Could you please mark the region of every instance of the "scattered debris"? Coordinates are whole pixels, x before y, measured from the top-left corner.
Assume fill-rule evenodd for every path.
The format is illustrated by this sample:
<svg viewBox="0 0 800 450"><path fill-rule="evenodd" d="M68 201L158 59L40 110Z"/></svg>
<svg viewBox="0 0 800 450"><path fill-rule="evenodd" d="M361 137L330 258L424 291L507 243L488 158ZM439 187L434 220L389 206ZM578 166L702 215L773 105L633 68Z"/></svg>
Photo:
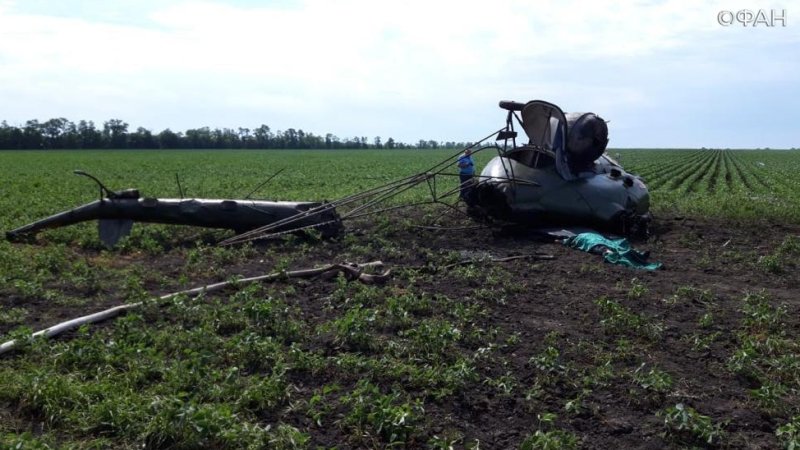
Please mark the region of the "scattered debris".
<svg viewBox="0 0 800 450"><path fill-rule="evenodd" d="M381 274L366 274L363 269L384 267L380 260L361 264L346 263L329 265L317 268L292 271L282 271L259 276L216 283L160 296L157 301L165 301L181 295L194 296L207 293L216 292L228 287L234 286L238 287L257 282L266 282L289 278L310 278L319 276L325 279L331 278L342 272L348 280L356 280L366 284L380 283L386 280L390 274L389 269ZM138 302L117 306L103 311L63 322L32 334L31 338L43 337L48 338L53 337L86 324L96 323L111 319L127 311L142 306L144 302ZM11 351L18 346L16 339L0 344L0 355Z"/></svg>

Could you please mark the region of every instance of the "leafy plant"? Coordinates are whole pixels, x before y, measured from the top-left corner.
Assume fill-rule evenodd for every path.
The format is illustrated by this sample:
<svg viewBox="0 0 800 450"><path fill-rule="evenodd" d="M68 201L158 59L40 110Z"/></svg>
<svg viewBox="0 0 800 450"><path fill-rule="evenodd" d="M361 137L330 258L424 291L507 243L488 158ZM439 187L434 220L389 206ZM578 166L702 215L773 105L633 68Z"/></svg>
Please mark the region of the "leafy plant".
<svg viewBox="0 0 800 450"><path fill-rule="evenodd" d="M542 372L556 374L562 374L566 372L566 367L560 363L560 353L558 349L548 345L541 353L530 358L528 362L531 365Z"/></svg>
<svg viewBox="0 0 800 450"><path fill-rule="evenodd" d="M557 416L552 413L543 413L536 415L539 422L539 429L532 434L527 436L520 445L519 450L554 450L563 449L568 450L578 448L579 440L577 436L570 432L558 429L551 429Z"/></svg>
<svg viewBox="0 0 800 450"><path fill-rule="evenodd" d="M786 450L796 450L800 449L800 415L791 418L791 420L776 429L775 434L785 447Z"/></svg>
<svg viewBox="0 0 800 450"><path fill-rule="evenodd" d="M710 417L698 413L694 408L687 406L682 403L678 404L671 406L660 412L664 419L664 424L666 428L666 433L681 438L685 438L691 441L698 441L707 444L717 444L725 434L720 424L715 424Z"/></svg>
<svg viewBox="0 0 800 450"><path fill-rule="evenodd" d="M416 428L424 413L421 402L404 400L399 393L382 394L376 385L362 380L350 394L341 397L341 402L349 407L349 412L342 420L343 425L354 428L359 435L370 434L378 437L387 444L398 444L407 443L416 432Z"/></svg>
<svg viewBox="0 0 800 450"><path fill-rule="evenodd" d="M627 297L631 299L640 299L648 292L648 288L637 278L633 278L630 282L630 287L627 293Z"/></svg>
<svg viewBox="0 0 800 450"><path fill-rule="evenodd" d="M773 410L779 408L782 403L782 398L788 393L788 389L784 385L770 381L769 381L756 389L749 390L750 395L754 398L760 407L769 410Z"/></svg>
<svg viewBox="0 0 800 450"><path fill-rule="evenodd" d="M659 323L648 320L645 316L635 313L620 303L610 299L606 296L602 296L594 302L599 307L602 318L601 325L608 331L615 334L637 334L650 340L659 340L663 333L663 325Z"/></svg>
<svg viewBox="0 0 800 450"><path fill-rule="evenodd" d="M553 430L545 431L537 430L534 434L526 437L520 445L520 450L566 450L578 448L579 440L577 436L572 433L562 430Z"/></svg>
<svg viewBox="0 0 800 450"><path fill-rule="evenodd" d="M645 370L646 364L642 363L633 373L633 380L644 390L663 394L669 392L673 386L673 381L671 376L667 373L656 368L650 368L649 370Z"/></svg>

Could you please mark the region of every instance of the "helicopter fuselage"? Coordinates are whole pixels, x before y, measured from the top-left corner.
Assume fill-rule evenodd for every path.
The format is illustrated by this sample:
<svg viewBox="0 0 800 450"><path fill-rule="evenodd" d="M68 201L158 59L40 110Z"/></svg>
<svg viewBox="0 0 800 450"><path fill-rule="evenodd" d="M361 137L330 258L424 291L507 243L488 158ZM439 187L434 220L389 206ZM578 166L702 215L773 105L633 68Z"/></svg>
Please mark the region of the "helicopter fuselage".
<svg viewBox="0 0 800 450"><path fill-rule="evenodd" d="M565 180L556 171L553 159L547 152L523 148L512 152L507 156L498 156L489 161L481 173L476 187L475 204L493 219L511 222L537 225L558 224L576 224L592 226L626 233L637 224L649 222L649 193L642 179L625 171L621 166L605 154L588 166L577 172L575 179Z"/></svg>

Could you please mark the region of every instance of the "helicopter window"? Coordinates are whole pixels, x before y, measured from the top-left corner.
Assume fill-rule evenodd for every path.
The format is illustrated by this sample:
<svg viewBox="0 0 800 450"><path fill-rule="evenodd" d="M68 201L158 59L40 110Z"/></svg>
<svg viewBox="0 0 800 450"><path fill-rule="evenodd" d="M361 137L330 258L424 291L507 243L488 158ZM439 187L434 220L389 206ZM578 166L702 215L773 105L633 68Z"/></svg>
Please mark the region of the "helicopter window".
<svg viewBox="0 0 800 450"><path fill-rule="evenodd" d="M621 167L619 163L616 160L606 153L604 153L600 158L609 164L614 166Z"/></svg>
<svg viewBox="0 0 800 450"><path fill-rule="evenodd" d="M551 153L545 150L529 146L522 146L524 147L519 147L509 152L508 157L532 168L544 168L552 166L556 163Z"/></svg>

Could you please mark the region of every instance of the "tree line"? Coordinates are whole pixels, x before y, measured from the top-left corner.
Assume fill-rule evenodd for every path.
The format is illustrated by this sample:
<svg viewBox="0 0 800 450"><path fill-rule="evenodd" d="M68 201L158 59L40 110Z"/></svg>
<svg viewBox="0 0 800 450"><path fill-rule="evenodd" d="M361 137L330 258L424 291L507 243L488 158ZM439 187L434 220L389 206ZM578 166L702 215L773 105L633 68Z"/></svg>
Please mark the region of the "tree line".
<svg viewBox="0 0 800 450"><path fill-rule="evenodd" d="M404 149L409 148L426 149L466 147L470 143L456 142L439 142L432 140L420 140L414 144L399 142L390 137L384 141L378 135L369 141L367 137L340 138L330 133L323 136L293 128L273 132L269 126L263 125L253 129L240 127L236 129L203 127L175 133L168 128L158 133L154 133L142 127L130 132L128 123L118 119L107 120L100 129L91 121L80 120L77 124L64 118L54 118L44 122L29 120L22 126L11 126L5 120L0 125L0 150L47 149Z"/></svg>

